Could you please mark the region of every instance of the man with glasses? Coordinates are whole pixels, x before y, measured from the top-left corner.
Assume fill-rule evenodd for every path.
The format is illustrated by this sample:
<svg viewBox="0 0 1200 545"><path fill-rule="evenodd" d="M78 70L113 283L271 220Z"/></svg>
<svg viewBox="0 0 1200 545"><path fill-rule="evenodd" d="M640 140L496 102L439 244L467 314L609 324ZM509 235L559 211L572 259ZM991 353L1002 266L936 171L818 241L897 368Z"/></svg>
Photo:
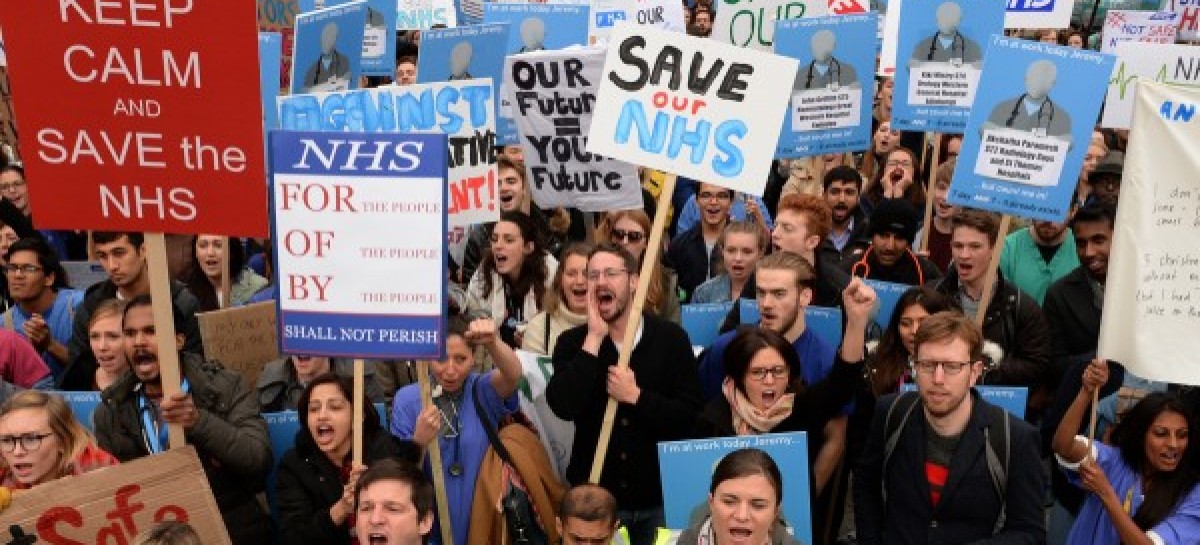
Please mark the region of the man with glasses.
<svg viewBox="0 0 1200 545"><path fill-rule="evenodd" d="M3 268L10 295L16 304L3 314L3 328L21 333L39 353L57 381L62 374L69 357L67 346L72 335L73 319L83 299L83 293L67 287L66 275L53 249L41 239L26 238L19 240L9 248Z"/></svg>
<svg viewBox="0 0 1200 545"><path fill-rule="evenodd" d="M1036 429L983 400L974 388L983 372L983 334L969 318L953 311L937 313L925 319L916 334L912 369L918 392L885 396L878 402L865 448L854 478L854 505L858 544L869 545L888 543L925 543L933 545L983 542L1044 543L1044 478Z"/></svg>
<svg viewBox="0 0 1200 545"><path fill-rule="evenodd" d="M686 294L685 302L690 301L691 295L696 287L719 274L720 249L719 240L726 226L730 221L730 212L734 196L734 191L713 184L699 183L695 199L700 211L700 221L693 227L678 226L684 232L673 238L666 254L667 263L678 273L678 284Z"/></svg>
<svg viewBox="0 0 1200 545"><path fill-rule="evenodd" d="M623 247L603 243L590 253L587 266L588 288L587 323L564 332L559 338L552 357L554 373L546 389L546 401L558 417L575 423L574 446L566 473L571 485L586 484L598 444L605 410L610 397L619 403L599 484L614 495L621 509L616 516L629 531L631 545L651 545L665 521L656 443L688 438L700 408L701 392L691 345L686 332L675 324L645 312L633 338L626 338L626 325L633 316L633 296L639 277L637 260ZM623 343L634 343L628 369L616 365Z"/></svg>

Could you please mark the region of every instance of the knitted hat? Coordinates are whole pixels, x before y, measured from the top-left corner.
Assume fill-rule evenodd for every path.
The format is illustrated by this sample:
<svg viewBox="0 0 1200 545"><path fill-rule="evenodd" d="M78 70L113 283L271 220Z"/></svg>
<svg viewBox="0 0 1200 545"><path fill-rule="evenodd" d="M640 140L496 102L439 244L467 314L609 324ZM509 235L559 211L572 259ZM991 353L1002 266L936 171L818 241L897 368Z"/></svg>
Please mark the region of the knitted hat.
<svg viewBox="0 0 1200 545"><path fill-rule="evenodd" d="M906 239L911 246L917 230L917 213L911 204L902 199L883 199L875 208L870 216L869 231L871 236L884 233L893 233Z"/></svg>

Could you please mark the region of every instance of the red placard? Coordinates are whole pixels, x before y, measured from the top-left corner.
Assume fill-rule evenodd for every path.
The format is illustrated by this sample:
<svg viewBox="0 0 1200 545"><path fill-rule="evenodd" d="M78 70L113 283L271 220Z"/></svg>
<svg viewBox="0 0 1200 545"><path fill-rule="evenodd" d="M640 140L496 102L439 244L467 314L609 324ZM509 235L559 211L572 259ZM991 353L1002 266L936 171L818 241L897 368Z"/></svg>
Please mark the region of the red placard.
<svg viewBox="0 0 1200 545"><path fill-rule="evenodd" d="M255 4L249 2L202 0L0 0L0 22L5 34L15 113L36 225L40 228L118 230L258 236L267 235L267 214Z"/></svg>

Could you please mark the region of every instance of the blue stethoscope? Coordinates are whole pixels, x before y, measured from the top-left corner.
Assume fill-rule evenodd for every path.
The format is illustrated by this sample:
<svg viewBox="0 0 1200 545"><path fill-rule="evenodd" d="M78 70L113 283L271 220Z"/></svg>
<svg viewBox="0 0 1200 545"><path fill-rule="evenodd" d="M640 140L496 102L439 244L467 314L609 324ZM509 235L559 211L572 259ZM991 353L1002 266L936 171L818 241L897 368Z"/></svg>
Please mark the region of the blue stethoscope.
<svg viewBox="0 0 1200 545"><path fill-rule="evenodd" d="M965 38L959 31L955 30L954 35L951 40L950 51L952 59L959 59L960 63L965 55ZM931 44L927 56L927 61L933 61L937 46L940 42L940 32L935 32L931 40ZM956 47L959 53L958 57L953 57Z"/></svg>
<svg viewBox="0 0 1200 545"><path fill-rule="evenodd" d="M828 87L835 92L838 88L841 74L840 63L836 58L831 56L829 63L829 70L826 75L830 82ZM807 89L812 89L813 76L816 62L815 59L811 61L808 69L808 73L804 88Z"/></svg>
<svg viewBox="0 0 1200 545"><path fill-rule="evenodd" d="M143 391L138 398L139 412L141 416L143 425L143 438L146 446L151 454L161 453L169 442L168 433L168 426L164 425L160 427L157 419L150 414L157 412L148 401ZM190 384L185 377L181 384L181 391L186 394L190 393Z"/></svg>
<svg viewBox="0 0 1200 545"><path fill-rule="evenodd" d="M1046 136L1049 127L1053 122L1056 109L1050 97L1046 97L1039 106L1037 110L1036 120L1032 132L1040 136ZM1029 93L1023 93L1015 103L1009 116L1005 123L1006 127L1011 129ZM1043 119L1047 119L1043 127Z"/></svg>

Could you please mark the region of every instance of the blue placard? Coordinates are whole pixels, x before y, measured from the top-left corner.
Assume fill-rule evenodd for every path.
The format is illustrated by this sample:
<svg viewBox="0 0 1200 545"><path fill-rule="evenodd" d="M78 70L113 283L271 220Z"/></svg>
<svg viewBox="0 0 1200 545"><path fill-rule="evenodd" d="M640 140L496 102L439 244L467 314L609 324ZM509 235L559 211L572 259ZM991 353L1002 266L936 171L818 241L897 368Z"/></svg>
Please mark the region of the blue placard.
<svg viewBox="0 0 1200 545"><path fill-rule="evenodd" d="M95 432L94 419L94 412L101 402L101 393L97 391L52 391L51 393L61 396L71 408L76 420L91 432Z"/></svg>
<svg viewBox="0 0 1200 545"><path fill-rule="evenodd" d="M397 134L272 131L270 137L272 213L271 218L275 246L281 352L285 353L387 359L439 359L444 357L444 320L447 214L447 140L445 134ZM407 230L404 246L384 247L370 233L378 229ZM406 279L399 285L396 274ZM373 267L361 266L370 259Z"/></svg>
<svg viewBox="0 0 1200 545"><path fill-rule="evenodd" d="M506 3L489 2L484 4L484 23L508 23L510 30L505 52L509 55L539 51L561 49L573 45L588 45L588 19L589 9L587 5L563 4ZM497 145L520 145L519 132L512 118L514 114L513 107L504 100L506 94L502 92L497 96L501 97L497 128ZM502 84L504 80L496 80Z"/></svg>
<svg viewBox="0 0 1200 545"><path fill-rule="evenodd" d="M681 306L681 317L682 325L689 336L692 346L710 346L719 335L720 326L733 307L731 302L723 303L699 304L687 304Z"/></svg>
<svg viewBox="0 0 1200 545"><path fill-rule="evenodd" d="M281 72L283 43L282 34L273 32L259 32L260 85L264 115L264 142L266 137L266 131L274 130L279 128L279 121L275 101L281 90Z"/></svg>
<svg viewBox="0 0 1200 545"><path fill-rule="evenodd" d="M874 322L880 332L886 331L901 296L914 286L875 280L864 280L865 284L869 286L875 291L877 304Z"/></svg>
<svg viewBox="0 0 1200 545"><path fill-rule="evenodd" d="M814 306L808 306L805 310L805 326L829 346L836 347L841 346L842 330L842 313L840 309ZM754 299L739 299L739 313L741 324L757 324L760 319L759 307Z"/></svg>
<svg viewBox="0 0 1200 545"><path fill-rule="evenodd" d="M668 528L677 530L689 527L693 522L693 516L707 506L712 473L719 461L730 452L745 448L758 448L772 457L782 474L783 486L783 499L781 507L781 517L793 536L802 543L812 543L811 514L809 488L807 437L804 432L757 435L658 443L658 462L660 466L666 523Z"/></svg>
<svg viewBox="0 0 1200 545"><path fill-rule="evenodd" d="M398 4L396 0L368 0L368 11L363 35L361 68L363 75L395 77L397 37L396 33ZM327 7L345 4L356 0L324 0Z"/></svg>
<svg viewBox="0 0 1200 545"><path fill-rule="evenodd" d="M1000 407L1019 419L1024 419L1028 395L1028 388L1024 387L992 386L974 386L983 399L992 404ZM916 384L906 383L901 386L901 392L917 391Z"/></svg>
<svg viewBox="0 0 1200 545"><path fill-rule="evenodd" d="M982 87L979 80L989 37L993 34L1001 34L1004 26L1005 3L995 0L903 0L900 13L892 127L904 131L961 132L965 129L977 91Z"/></svg>
<svg viewBox="0 0 1200 545"><path fill-rule="evenodd" d="M291 94L338 91L358 88L361 71L364 29L367 19L368 5L365 0L356 0L346 5L331 7L297 15L295 22L295 50L293 56L291 84Z"/></svg>
<svg viewBox="0 0 1200 545"><path fill-rule="evenodd" d="M462 26L455 28L425 30L421 32L421 46L419 52L417 78L418 83L425 83L485 78L490 78L493 85L493 97L499 97L509 32L509 24L488 24L473 26ZM495 105L498 113L500 104L497 99Z"/></svg>
<svg viewBox="0 0 1200 545"><path fill-rule="evenodd" d="M1067 216L1093 127L1106 92L1116 57L1096 52L996 36L992 40L980 91L962 145L959 165L955 170L948 196L950 204L994 211L1039 220L1061 222Z"/></svg>
<svg viewBox="0 0 1200 545"><path fill-rule="evenodd" d="M878 22L877 13L777 20L775 32L774 53L798 59L800 64L776 153L778 159L865 150L870 147L873 80L876 54L874 45Z"/></svg>

